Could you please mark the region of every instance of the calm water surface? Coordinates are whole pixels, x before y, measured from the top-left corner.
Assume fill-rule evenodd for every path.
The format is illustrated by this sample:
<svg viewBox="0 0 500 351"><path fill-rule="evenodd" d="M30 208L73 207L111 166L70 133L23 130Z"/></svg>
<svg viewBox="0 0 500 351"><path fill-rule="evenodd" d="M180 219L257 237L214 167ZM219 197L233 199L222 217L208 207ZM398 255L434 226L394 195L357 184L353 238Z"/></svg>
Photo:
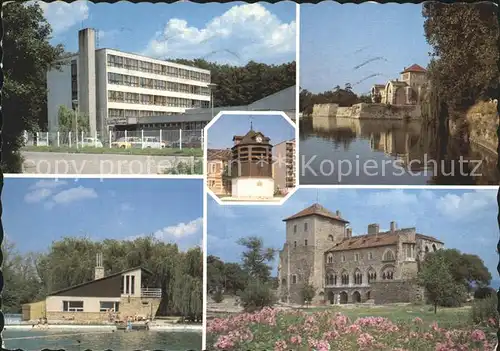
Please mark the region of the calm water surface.
<svg viewBox="0 0 500 351"><path fill-rule="evenodd" d="M67 351L82 351L87 349L96 350L105 350L110 349L116 351L150 350L183 351L193 350L197 351L201 350L202 338L202 333L190 332L174 332L140 331L127 332L121 331L109 332L87 331L81 334L76 331L28 331L8 330L8 325L2 334L5 341L5 345L7 349L22 349L26 351L39 350L46 348L53 349L64 349Z"/></svg>
<svg viewBox="0 0 500 351"><path fill-rule="evenodd" d="M300 184L311 185L335 184L382 185L423 185L428 184L451 185L471 185L475 184L490 185L498 185L499 179L496 168L497 154L472 143L466 146L456 141L450 141L446 147L438 146L435 139L426 136L433 134L423 131L420 121L401 121L319 117L301 119L300 124ZM480 164L479 168L473 172L476 164ZM461 155L464 163L458 162Z"/></svg>

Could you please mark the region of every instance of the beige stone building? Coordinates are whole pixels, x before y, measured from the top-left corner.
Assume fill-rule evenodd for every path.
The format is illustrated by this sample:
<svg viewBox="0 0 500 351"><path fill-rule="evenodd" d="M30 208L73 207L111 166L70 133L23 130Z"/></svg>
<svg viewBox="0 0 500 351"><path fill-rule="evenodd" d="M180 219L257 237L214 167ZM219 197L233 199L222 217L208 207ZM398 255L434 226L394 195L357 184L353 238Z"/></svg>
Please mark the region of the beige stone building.
<svg viewBox="0 0 500 351"><path fill-rule="evenodd" d="M210 190L217 196L224 196L231 195L231 179L226 170L231 159L231 149L207 149L207 184Z"/></svg>
<svg viewBox="0 0 500 351"><path fill-rule="evenodd" d="M378 224L370 224L367 229L367 234L354 236L347 220L343 219L340 212L332 213L319 204L315 204L285 219L286 227L286 241L279 255L279 264L278 271L280 300L284 302L303 304L302 292L305 285L310 283L315 289L314 304L362 303L368 301L376 303L407 302L423 298L423 293L415 284L414 280L419 270L420 264L426 253L443 248L444 244L435 238L417 233L415 228L406 228L398 229L395 222L391 222L389 231L381 232Z"/></svg>
<svg viewBox="0 0 500 351"><path fill-rule="evenodd" d="M273 148L273 177L275 181L275 186L277 190L284 194L285 194L296 186L296 165L295 140L288 140L275 145Z"/></svg>
<svg viewBox="0 0 500 351"><path fill-rule="evenodd" d="M124 320L128 317L154 318L160 303L162 294L160 288L149 288L145 286L145 276L153 274L145 268L137 267L106 276L104 274L104 268L102 264L102 256L98 255L94 280L51 293L42 303L44 316L49 322L60 321L83 323L110 322L118 320ZM35 319L33 304L27 304L23 309L23 318Z"/></svg>
<svg viewBox="0 0 500 351"><path fill-rule="evenodd" d="M426 70L422 67L416 64L414 64L406 68L400 73L400 79L392 80L388 81L385 85L375 84L372 88L371 93L372 101L392 105L414 105L419 104L421 98L424 90L427 83Z"/></svg>

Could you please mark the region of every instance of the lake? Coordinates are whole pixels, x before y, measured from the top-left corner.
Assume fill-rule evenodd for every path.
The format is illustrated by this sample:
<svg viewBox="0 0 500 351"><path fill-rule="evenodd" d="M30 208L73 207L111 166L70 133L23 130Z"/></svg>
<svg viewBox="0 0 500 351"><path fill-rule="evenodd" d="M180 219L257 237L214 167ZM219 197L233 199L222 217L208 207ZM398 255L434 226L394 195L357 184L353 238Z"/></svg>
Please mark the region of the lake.
<svg viewBox="0 0 500 351"><path fill-rule="evenodd" d="M107 350L107 349L124 351L143 350L186 351L191 350L200 351L202 344L202 333L200 332L136 331L131 332L117 331L113 332L101 331L88 331L79 333L75 330L60 331L22 330L9 330L7 325L3 333L3 338L7 349L39 350L46 348L51 349L63 349L67 351L81 351L89 349L94 350Z"/></svg>
<svg viewBox="0 0 500 351"><path fill-rule="evenodd" d="M498 185L499 179L496 167L497 154L472 143L466 146L461 142L451 140L446 148L436 146L436 140L427 136L431 134L422 130L420 121L380 120L325 117L302 118L300 122L299 168L301 185L353 184L360 185L423 185L427 184L448 185Z"/></svg>

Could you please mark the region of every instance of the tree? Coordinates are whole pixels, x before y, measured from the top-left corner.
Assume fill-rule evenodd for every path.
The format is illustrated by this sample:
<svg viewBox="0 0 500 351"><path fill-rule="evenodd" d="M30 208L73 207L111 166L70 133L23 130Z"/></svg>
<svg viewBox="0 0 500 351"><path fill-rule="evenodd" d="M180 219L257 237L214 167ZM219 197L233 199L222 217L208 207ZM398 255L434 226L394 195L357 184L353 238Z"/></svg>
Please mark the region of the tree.
<svg viewBox="0 0 500 351"><path fill-rule="evenodd" d="M432 83L438 90L440 96L452 109L461 110L473 104L479 99L490 97L497 91L499 82L497 38L499 34L497 15L498 8L492 3L460 4L449 5L436 2L426 2L423 6L423 15L425 19L424 28L427 41L433 48L432 54L433 60L428 70L429 77Z"/></svg>
<svg viewBox="0 0 500 351"><path fill-rule="evenodd" d="M316 294L316 289L312 284L308 283L305 283L301 290L302 299L306 304L310 304L315 296Z"/></svg>
<svg viewBox="0 0 500 351"><path fill-rule="evenodd" d="M453 278L457 283L463 285L467 290L471 290L473 286L479 286L481 287L488 286L492 278L490 273L481 258L476 255L462 253L458 250L454 249L447 249L429 253L426 257L424 261L431 260L436 256L442 257L446 263Z"/></svg>
<svg viewBox="0 0 500 351"><path fill-rule="evenodd" d="M90 129L89 124L89 118L88 116L69 109L65 106L59 106L58 114L59 130L61 132L66 133L70 132L75 133L76 129L79 133L84 132L89 132Z"/></svg>
<svg viewBox="0 0 500 351"><path fill-rule="evenodd" d="M279 65L269 65L252 61L248 62L245 66L239 66L223 65L201 59L188 60L184 59L168 59L168 61L179 63L204 69L210 70L212 83L217 84L213 93L214 101L214 106L236 106L247 105L265 97L292 86L296 84L296 66L295 62L291 62Z"/></svg>
<svg viewBox="0 0 500 351"><path fill-rule="evenodd" d="M269 248L264 248L262 239L257 237L251 237L238 240L238 244L244 246L247 250L242 255L242 268L249 276L252 279L258 280L263 283L268 283L271 275L271 268L267 263L273 262L276 250Z"/></svg>
<svg viewBox="0 0 500 351"><path fill-rule="evenodd" d="M444 257L439 255L434 255L425 260L419 273L418 279L421 286L425 288L428 297L434 306L434 313L437 313L437 306L440 305L449 304L449 300L453 300L455 302L460 302L463 300L465 291L464 287L455 281L449 269L449 267Z"/></svg>
<svg viewBox="0 0 500 351"><path fill-rule="evenodd" d="M245 290L240 294L241 302L246 312L253 312L261 309L265 307L272 306L275 302L275 297L269 283L264 283L257 279L253 280L250 280Z"/></svg>
<svg viewBox="0 0 500 351"><path fill-rule="evenodd" d="M3 50L8 54L8 58L3 61L4 82L2 94L2 113L4 117L4 123L2 131L3 146L2 151L2 158L0 166L3 172L10 173L19 173L23 165L20 150L23 144L23 131L36 132L45 123L47 110L46 105L47 90L46 83L46 75L48 67L52 66L64 51L62 46L53 47L49 42L51 35L51 28L44 16L41 8L36 2L30 3L11 2L3 7L3 19L5 31L3 38Z"/></svg>

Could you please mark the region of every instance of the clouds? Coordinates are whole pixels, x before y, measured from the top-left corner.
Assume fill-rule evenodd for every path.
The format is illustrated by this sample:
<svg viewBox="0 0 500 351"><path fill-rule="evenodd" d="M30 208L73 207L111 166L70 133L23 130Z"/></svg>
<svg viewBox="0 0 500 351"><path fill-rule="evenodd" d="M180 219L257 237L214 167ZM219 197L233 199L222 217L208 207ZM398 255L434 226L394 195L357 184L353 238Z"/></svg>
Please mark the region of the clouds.
<svg viewBox="0 0 500 351"><path fill-rule="evenodd" d="M186 19L174 18L169 20L162 32L156 33L153 39L151 39L143 53L145 55L160 58L172 57L179 58L202 58L235 64L244 64L250 60L262 61L273 57L295 53L296 24L294 20L286 24L260 4L245 4L232 7L220 16L215 17L202 28L191 26Z"/></svg>
<svg viewBox="0 0 500 351"><path fill-rule="evenodd" d="M189 222L180 222L174 225L171 225L158 230L153 233L153 237L158 240L177 244L182 251L197 246L203 247L202 233L203 227L203 218L199 217ZM127 240L134 240L141 237L145 237L149 234L142 234L128 237Z"/></svg>
<svg viewBox="0 0 500 351"><path fill-rule="evenodd" d="M94 199L99 197L94 189L80 186L62 190L60 188L67 186L67 181L41 180L29 187L29 191L24 195L24 201L29 204L42 203L46 209L51 209L57 205L68 205L72 203L90 199Z"/></svg>
<svg viewBox="0 0 500 351"><path fill-rule="evenodd" d="M50 4L38 1L38 3L42 9L45 17L50 24L54 35L59 35L76 25L89 18L89 9L86 1L79 1L71 3L67 3L60 1L54 2Z"/></svg>

